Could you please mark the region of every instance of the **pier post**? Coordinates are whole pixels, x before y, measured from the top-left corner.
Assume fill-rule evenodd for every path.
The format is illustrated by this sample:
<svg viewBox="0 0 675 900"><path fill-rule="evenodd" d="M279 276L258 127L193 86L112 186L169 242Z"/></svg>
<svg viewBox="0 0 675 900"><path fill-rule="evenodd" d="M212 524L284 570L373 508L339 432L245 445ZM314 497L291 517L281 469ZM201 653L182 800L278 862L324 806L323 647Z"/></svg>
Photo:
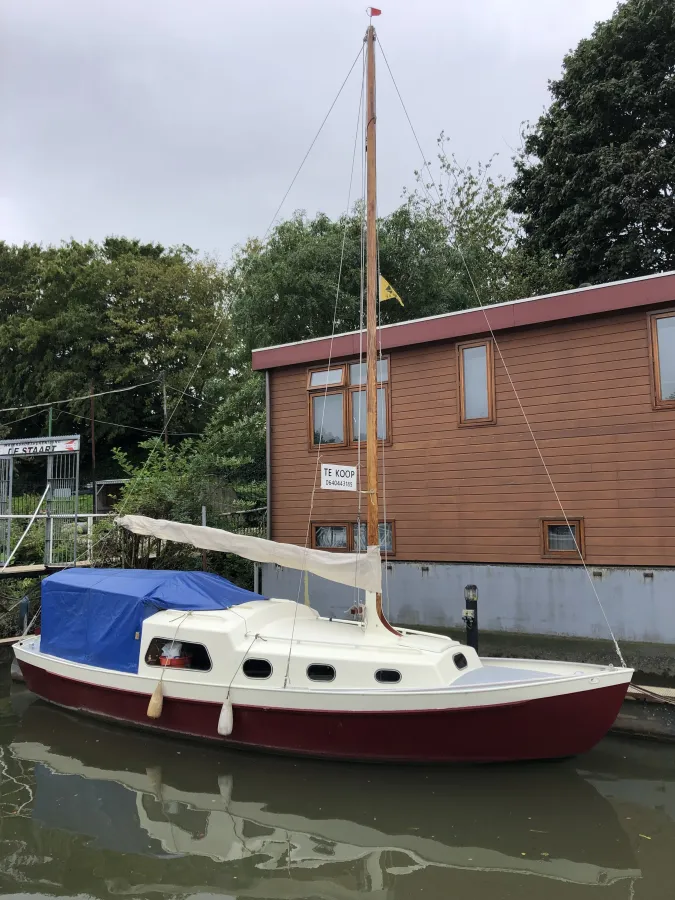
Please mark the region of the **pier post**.
<svg viewBox="0 0 675 900"><path fill-rule="evenodd" d="M466 644L471 647L478 653L478 590L476 585L466 585L464 591L465 608L463 612L462 619L466 627Z"/></svg>

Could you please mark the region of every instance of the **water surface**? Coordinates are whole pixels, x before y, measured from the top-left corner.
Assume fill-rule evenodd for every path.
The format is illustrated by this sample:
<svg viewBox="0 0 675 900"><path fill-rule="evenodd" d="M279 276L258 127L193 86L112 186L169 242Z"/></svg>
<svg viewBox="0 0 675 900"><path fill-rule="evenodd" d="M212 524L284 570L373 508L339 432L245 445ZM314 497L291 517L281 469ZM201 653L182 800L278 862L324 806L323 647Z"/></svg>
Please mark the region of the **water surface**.
<svg viewBox="0 0 675 900"><path fill-rule="evenodd" d="M5 675L0 712L0 893L19 897L170 898L264 898L268 900L401 900L411 898L597 900L673 900L675 896L675 746L609 738L587 756L560 762L483 767L413 768L322 763L249 754L157 737L76 717L34 700L22 686L9 689Z"/></svg>

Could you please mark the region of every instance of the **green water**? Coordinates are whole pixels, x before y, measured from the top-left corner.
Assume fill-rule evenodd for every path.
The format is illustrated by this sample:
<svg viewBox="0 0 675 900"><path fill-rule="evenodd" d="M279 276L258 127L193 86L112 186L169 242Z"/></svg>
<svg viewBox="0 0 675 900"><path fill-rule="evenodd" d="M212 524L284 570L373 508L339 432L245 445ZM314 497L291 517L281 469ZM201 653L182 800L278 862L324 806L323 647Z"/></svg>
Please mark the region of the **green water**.
<svg viewBox="0 0 675 900"><path fill-rule="evenodd" d="M673 900L675 896L675 746L610 738L585 757L563 762L490 767L398 768L298 761L226 751L195 744L157 738L75 717L34 700L22 686L10 689L5 675L0 707L0 894L17 897L174 898L251 898L324 900L436 898L602 900Z"/></svg>

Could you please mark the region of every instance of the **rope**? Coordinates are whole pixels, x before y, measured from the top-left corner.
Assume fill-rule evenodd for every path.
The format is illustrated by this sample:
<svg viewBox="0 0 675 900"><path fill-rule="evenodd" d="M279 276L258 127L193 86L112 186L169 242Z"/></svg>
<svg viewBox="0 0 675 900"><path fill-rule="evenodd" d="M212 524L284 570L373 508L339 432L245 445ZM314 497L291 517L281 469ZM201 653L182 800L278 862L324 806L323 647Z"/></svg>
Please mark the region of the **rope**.
<svg viewBox="0 0 675 900"><path fill-rule="evenodd" d="M28 623L21 636L22 638L26 636L37 619L41 611L41 605L39 603L38 608L30 622Z"/></svg>
<svg viewBox="0 0 675 900"><path fill-rule="evenodd" d="M337 319L337 314L345 252L347 232L349 225L348 217L352 191L360 120L361 120L365 75L365 50L363 46L360 51L362 58L362 82L358 110L347 197L345 221L343 232L341 251L335 298L327 368L330 370ZM324 399L315 469L308 516L304 549L306 559L311 530L311 522L321 458L321 447L326 406L326 400L329 386L327 378L323 395ZM287 686L289 675L290 661L303 578L305 569L300 574L292 627L283 688ZM350 69L350 74L354 67L355 62ZM349 428L351 423L347 422Z"/></svg>
<svg viewBox="0 0 675 900"><path fill-rule="evenodd" d="M16 609L22 602L24 598L22 597L11 605L11 606L4 610L0 615L0 621L4 621L14 609Z"/></svg>
<svg viewBox="0 0 675 900"><path fill-rule="evenodd" d="M456 239L456 246L470 283L486 322L487 326L529 432L563 517L573 539L578 555L606 624L618 657L623 667L627 667L619 645L595 586L590 572L584 558L553 480L511 375L489 319L486 308L482 301L460 243ZM443 212L442 196L427 162L406 107L388 62L380 40L380 49L418 148L422 156L423 166L427 171L438 198L439 208ZM446 217L446 224L450 224Z"/></svg>
<svg viewBox="0 0 675 900"><path fill-rule="evenodd" d="M357 54L334 99L330 106L300 164L292 179L290 184L273 216L270 224L263 238L263 242L269 232L277 216L295 183L321 132L344 88L359 58L363 52L362 47Z"/></svg>
<svg viewBox="0 0 675 900"><path fill-rule="evenodd" d="M675 700L656 693L636 684L631 684L632 691L637 691L652 699L665 704L675 706Z"/></svg>
<svg viewBox="0 0 675 900"><path fill-rule="evenodd" d="M178 632L181 626L187 619L192 613L192 611L188 611L179 618L179 621L174 632L174 636L171 640L171 648L175 644ZM163 686L163 678L168 666L161 666L161 671L159 680L158 684Z"/></svg>
<svg viewBox="0 0 675 900"><path fill-rule="evenodd" d="M365 281L366 259L366 126L365 115L361 115L361 199L360 242L360 274L359 297L359 373L363 368L363 344L365 313ZM361 438L362 428L362 404L359 402L358 413L357 469L357 488L358 492L356 529L359 536L362 522L362 506L363 490L362 467L362 442ZM356 583L357 573L355 569L354 598L353 607L358 610L358 589ZM361 103L363 111L365 84L364 77L362 81ZM365 603L362 610L361 621L365 624Z"/></svg>
<svg viewBox="0 0 675 900"><path fill-rule="evenodd" d="M363 48L361 47L320 125L291 181L265 231L262 240L264 242L274 225L277 216L297 179L329 116L341 94L359 58L363 53ZM213 333L197 364L193 370L184 389L173 389L180 395L158 438L156 446L152 448L138 477L141 478L161 443L161 439L167 431L169 425L181 401L187 394L195 375L208 351L211 347L223 322L227 315L228 309L224 309L217 323ZM108 539L114 532L110 531L92 545L90 549L92 552L99 544ZM128 501L132 498L132 494L127 494L124 499L120 508L120 514L125 509ZM252 265L250 258L245 271Z"/></svg>
<svg viewBox="0 0 675 900"><path fill-rule="evenodd" d="M381 449L383 492L383 518L385 542L384 557L384 595L386 606L386 616L389 621L390 615L390 597L388 577L388 568L387 515L386 467L386 440L383 439ZM378 333L377 331L379 361L383 360L381 333L381 303L378 301ZM378 231L377 251L378 267L378 287L379 285L380 262L379 243L379 229ZM391 422L388 421L388 406L385 402L385 419L388 430L391 428ZM387 371L388 381L391 379L391 372ZM379 539L379 524L378 526L378 541ZM393 528L392 530L392 542L393 540Z"/></svg>

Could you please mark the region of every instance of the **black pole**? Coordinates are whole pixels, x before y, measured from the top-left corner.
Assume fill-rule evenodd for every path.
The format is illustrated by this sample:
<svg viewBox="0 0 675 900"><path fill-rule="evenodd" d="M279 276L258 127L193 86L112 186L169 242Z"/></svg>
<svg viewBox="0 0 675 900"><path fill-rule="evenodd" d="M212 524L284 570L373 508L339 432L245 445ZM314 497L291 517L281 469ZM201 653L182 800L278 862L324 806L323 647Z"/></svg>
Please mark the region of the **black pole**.
<svg viewBox="0 0 675 900"><path fill-rule="evenodd" d="M466 585L464 591L465 607L462 618L466 626L466 644L471 647L478 653L478 591L476 585Z"/></svg>

